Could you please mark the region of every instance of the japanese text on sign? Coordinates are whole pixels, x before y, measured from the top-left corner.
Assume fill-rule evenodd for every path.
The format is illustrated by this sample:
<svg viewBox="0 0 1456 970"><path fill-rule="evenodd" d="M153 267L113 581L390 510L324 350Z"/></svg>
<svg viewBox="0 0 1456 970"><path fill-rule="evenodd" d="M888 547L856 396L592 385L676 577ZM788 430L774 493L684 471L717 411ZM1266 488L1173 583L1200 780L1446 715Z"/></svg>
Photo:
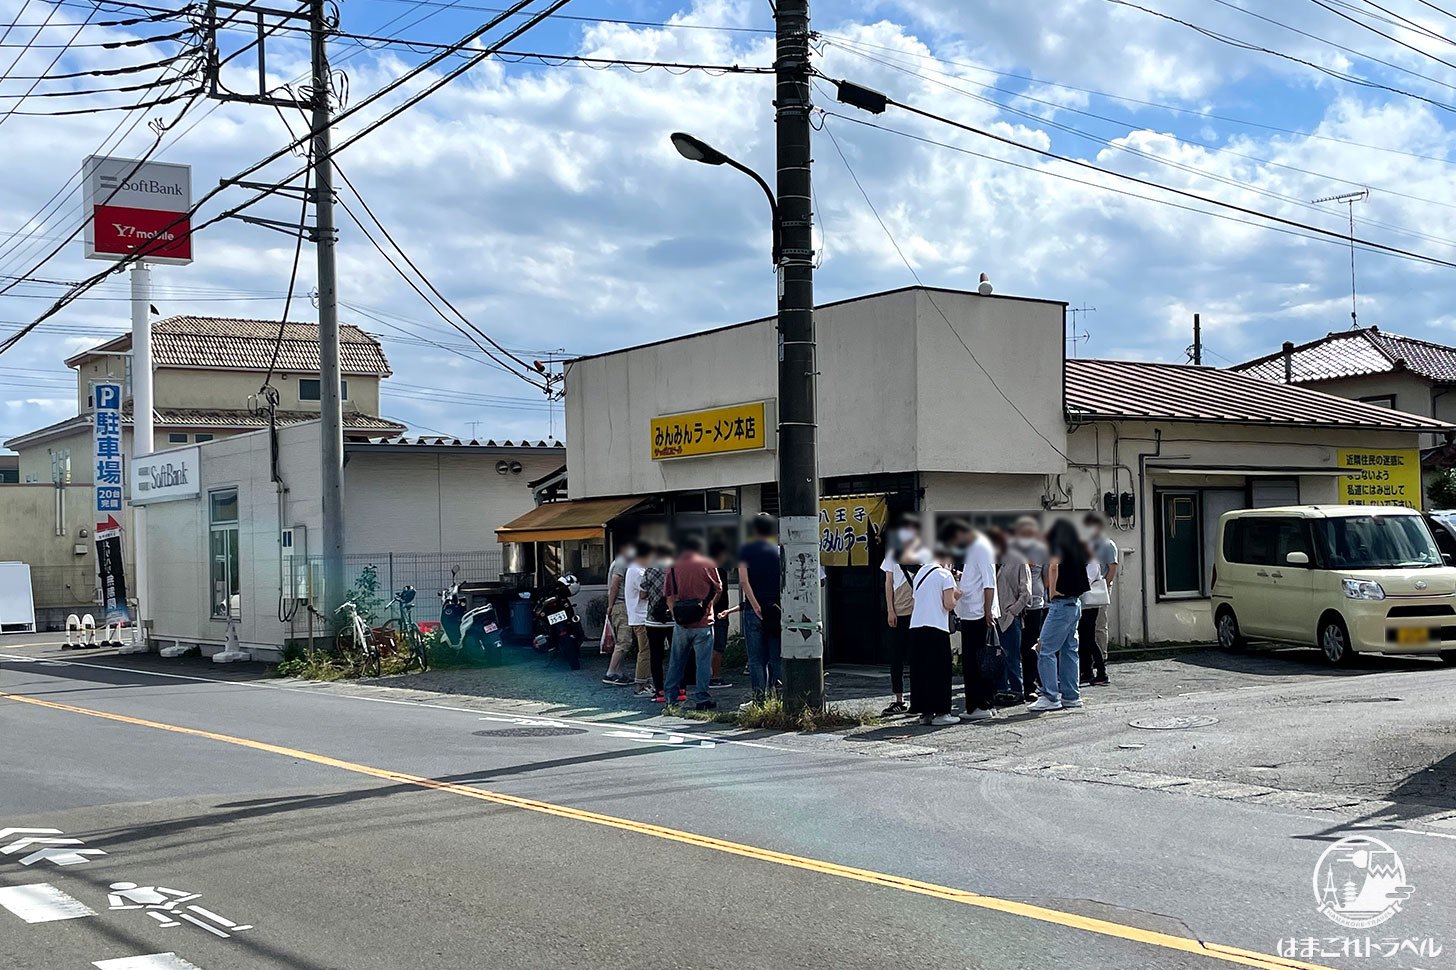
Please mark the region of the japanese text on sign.
<svg viewBox="0 0 1456 970"><path fill-rule="evenodd" d="M95 528L94 536L98 554L98 579L102 600L108 624L130 621L122 556L119 516L122 512L124 482L122 436L123 387L117 383L97 383L92 385L94 458L93 465Z"/></svg>
<svg viewBox="0 0 1456 970"><path fill-rule="evenodd" d="M1418 452L1414 450L1341 449L1338 453L1340 467L1350 472L1339 479L1339 502L1346 505L1398 506L1419 509L1422 505L1421 472Z"/></svg>
<svg viewBox="0 0 1456 970"><path fill-rule="evenodd" d="M861 497L821 499L819 512L820 558L822 566L861 566L870 564L871 546L883 530L888 516L887 502L884 496L865 496Z"/></svg>
<svg viewBox="0 0 1456 970"><path fill-rule="evenodd" d="M651 452L653 460L694 457L768 448L769 437L767 401L759 401L653 418L651 422Z"/></svg>

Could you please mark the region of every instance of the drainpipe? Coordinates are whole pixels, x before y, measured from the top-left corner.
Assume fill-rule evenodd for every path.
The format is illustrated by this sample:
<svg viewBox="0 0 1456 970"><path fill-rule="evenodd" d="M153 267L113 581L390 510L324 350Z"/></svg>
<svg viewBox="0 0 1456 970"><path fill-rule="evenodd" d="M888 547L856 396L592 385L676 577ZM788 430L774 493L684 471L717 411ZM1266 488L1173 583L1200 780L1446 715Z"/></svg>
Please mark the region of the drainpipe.
<svg viewBox="0 0 1456 970"><path fill-rule="evenodd" d="M1137 484L1137 490L1140 513L1138 517L1140 549L1143 555L1143 579L1141 593L1142 642L1145 646L1150 642L1149 575L1150 566L1155 569L1156 557L1155 551L1148 545L1147 534L1148 508L1143 504L1144 498L1148 497L1146 465L1148 459L1162 456L1162 429L1154 429L1155 439L1155 449L1151 454L1143 453L1139 455L1139 480ZM1152 575L1151 580L1152 590L1156 589L1156 575ZM1285 347L1293 347L1290 343Z"/></svg>
<svg viewBox="0 0 1456 970"><path fill-rule="evenodd" d="M1292 384L1292 372L1294 344L1292 341L1285 341L1282 348L1283 352L1284 374L1284 383L1288 384Z"/></svg>

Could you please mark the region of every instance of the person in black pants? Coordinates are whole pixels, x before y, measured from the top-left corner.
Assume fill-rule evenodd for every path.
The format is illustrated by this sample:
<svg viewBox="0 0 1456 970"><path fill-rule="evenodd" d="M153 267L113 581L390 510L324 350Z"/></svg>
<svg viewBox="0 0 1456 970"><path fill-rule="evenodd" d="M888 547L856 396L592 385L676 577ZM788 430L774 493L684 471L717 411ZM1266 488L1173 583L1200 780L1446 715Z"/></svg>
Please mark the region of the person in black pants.
<svg viewBox="0 0 1456 970"><path fill-rule="evenodd" d="M1081 645L1079 664L1080 672L1080 682L1085 685L1107 680L1105 661L1096 645L1095 632L1101 607L1084 607L1078 625L1078 640Z"/></svg>
<svg viewBox="0 0 1456 970"><path fill-rule="evenodd" d="M881 712L885 717L919 713L914 707L905 705L904 673L906 665L911 656L910 624L914 608L913 579L928 553L921 544L913 526L903 526L897 530L900 550L888 552L880 569L884 575L886 611L891 659L891 684L894 701Z"/></svg>
<svg viewBox="0 0 1456 970"><path fill-rule="evenodd" d="M1047 611L1044 607L1027 609L1022 616L1023 629L1021 645L1023 677L1026 697L1034 699L1039 689L1039 677L1037 669L1037 653L1036 648Z"/></svg>

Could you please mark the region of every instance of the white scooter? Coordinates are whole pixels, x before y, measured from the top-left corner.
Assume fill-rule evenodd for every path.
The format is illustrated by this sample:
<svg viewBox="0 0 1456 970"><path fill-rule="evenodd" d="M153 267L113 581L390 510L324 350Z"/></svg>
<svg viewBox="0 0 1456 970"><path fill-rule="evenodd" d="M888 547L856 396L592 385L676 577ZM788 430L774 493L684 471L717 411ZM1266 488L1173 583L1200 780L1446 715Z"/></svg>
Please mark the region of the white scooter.
<svg viewBox="0 0 1456 970"><path fill-rule="evenodd" d="M439 593L442 603L440 620L441 630L446 646L460 653L469 662L497 663L502 657L502 636L495 607L488 603L470 610L465 598L460 593L461 583L457 580L458 566L451 570L452 585Z"/></svg>

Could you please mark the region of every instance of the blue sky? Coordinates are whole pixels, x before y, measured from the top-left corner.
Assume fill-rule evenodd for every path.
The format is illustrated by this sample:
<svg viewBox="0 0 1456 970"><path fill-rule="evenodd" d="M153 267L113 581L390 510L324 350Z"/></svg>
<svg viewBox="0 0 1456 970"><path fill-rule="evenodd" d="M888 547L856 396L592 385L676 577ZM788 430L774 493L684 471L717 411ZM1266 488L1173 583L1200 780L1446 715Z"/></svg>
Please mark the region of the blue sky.
<svg viewBox="0 0 1456 970"><path fill-rule="evenodd" d="M819 69L1027 144L1221 200L1343 233L1346 210L1307 201L1368 184L1373 196L1356 209L1361 237L1456 262L1456 212L1449 195L1455 114L1419 98L1456 104L1456 73L1430 55L1455 61L1456 22L1413 0L1383 0L1382 5L1430 31L1372 18L1366 23L1420 49L1411 51L1304 0L1285 0L1274 24L1256 0L1144 0L1140 5L1224 35L1409 93L1366 88L1269 53L1234 48L1172 21L1112 0L984 0L974 5L931 0L819 0ZM766 215L757 189L731 172L684 163L666 140L683 127L766 172L772 171L772 83L764 77L650 73L493 61L479 67L343 153L339 165L405 250L474 323L529 359L556 348L584 354L768 314L774 302ZM1158 194L892 111L875 122L952 148L855 125L824 91L818 101L830 114L814 151L822 257L817 290L825 301L913 282L895 244L927 284L970 287L987 271L1001 292L1093 305L1083 355L1182 360L1192 313L1202 312L1211 363L1242 360L1349 325L1349 252L1336 246L1106 191ZM395 368L383 410L420 431L503 438L562 433L560 418L529 385L490 366L395 275L341 212L341 316L381 336ZM588 20L553 20L511 45L518 50L681 62L767 65L773 53L766 0L575 0L562 12ZM122 116L39 117L15 115L0 122L10 164L0 187L0 275L31 269L44 243L13 232L60 239L80 221L79 200L33 219ZM155 271L161 311L273 317L281 311L293 249L284 237L230 220L198 235L194 265ZM0 438L32 429L73 412L63 357L126 327L125 281L108 281L0 359ZM1403 333L1456 343L1449 268L1360 253L1361 321ZM158 158L192 164L199 191L280 146L286 135L270 108L201 103L165 138ZM489 14L410 0L348 0L342 30L451 41ZM341 37L332 47L355 103L421 58L400 48L366 50ZM54 71L124 66L175 53L176 43L121 50L72 49ZM0 297L0 329L36 314L59 288L29 282ZM35 275L69 281L96 271L73 244ZM44 0L0 0L0 23L38 24L52 9ZM269 50L276 83L301 75L307 51L296 41ZM67 40L87 5L69 0L41 42ZM23 110L124 103L113 95L25 100ZM56 51L30 50L9 74L41 74ZM145 35L146 26L82 30L91 43ZM141 123L111 154L142 154L152 137ZM18 27L0 49L3 69L33 31ZM840 150L889 228L893 244L853 183ZM292 202L263 203L258 215L296 219ZM97 87L90 81L43 81L38 92ZM0 96L25 93L30 80L0 80ZM313 287L312 256L306 249L298 290ZM279 177L298 164L290 157L264 171ZM202 214L241 198L234 189ZM311 319L306 297L290 316Z"/></svg>

